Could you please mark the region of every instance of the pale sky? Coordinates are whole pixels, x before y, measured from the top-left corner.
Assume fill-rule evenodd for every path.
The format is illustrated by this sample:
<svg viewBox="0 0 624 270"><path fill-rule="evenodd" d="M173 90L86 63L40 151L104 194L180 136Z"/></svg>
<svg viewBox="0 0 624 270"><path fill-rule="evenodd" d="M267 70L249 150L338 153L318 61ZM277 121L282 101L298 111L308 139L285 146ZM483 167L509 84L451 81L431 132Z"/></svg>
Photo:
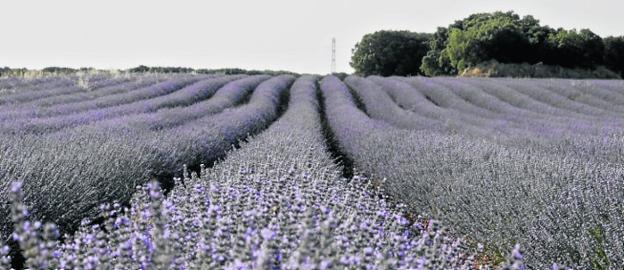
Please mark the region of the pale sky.
<svg viewBox="0 0 624 270"><path fill-rule="evenodd" d="M337 39L337 71L352 72L349 62L352 47L364 34L380 30L408 30L420 32L434 32L437 26L445 26L472 13L513 10L521 15L532 14L543 23L553 27L576 28L589 28L601 36L624 35L624 1L618 0L482 0L462 1L440 0L387 0L383 1L361 0L251 0L207 1L185 0L168 1L154 0L3 0L0 9L0 66L36 68L51 66L110 68L126 68L140 65L157 66L183 66L197 68L239 67L249 69L289 70L302 73L328 73L330 69L332 36Z"/></svg>

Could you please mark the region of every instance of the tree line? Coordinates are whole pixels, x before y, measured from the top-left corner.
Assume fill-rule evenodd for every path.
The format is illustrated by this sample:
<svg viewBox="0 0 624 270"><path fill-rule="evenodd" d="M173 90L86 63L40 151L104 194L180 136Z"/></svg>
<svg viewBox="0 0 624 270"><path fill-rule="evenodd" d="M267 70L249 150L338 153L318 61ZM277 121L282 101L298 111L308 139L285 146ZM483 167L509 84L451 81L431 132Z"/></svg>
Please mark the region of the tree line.
<svg viewBox="0 0 624 270"><path fill-rule="evenodd" d="M435 33L416 33L408 31L380 31L366 35L355 46L350 64L359 75L420 75L433 76L456 75L486 62L495 62L509 64L526 64L533 65L540 64L565 68L593 70L606 67L623 77L624 73L624 36L603 38L588 29L556 29L540 24L539 20L530 15L522 17L511 11L507 12L479 13L473 14L446 27L439 27Z"/></svg>

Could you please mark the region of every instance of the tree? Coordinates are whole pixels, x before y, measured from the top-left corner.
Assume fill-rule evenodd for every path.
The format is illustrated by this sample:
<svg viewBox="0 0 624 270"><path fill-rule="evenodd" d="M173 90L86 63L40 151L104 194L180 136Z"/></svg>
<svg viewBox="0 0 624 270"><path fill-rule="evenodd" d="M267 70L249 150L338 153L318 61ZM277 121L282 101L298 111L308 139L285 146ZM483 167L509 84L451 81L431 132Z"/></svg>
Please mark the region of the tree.
<svg viewBox="0 0 624 270"><path fill-rule="evenodd" d="M603 63L605 48L602 38L588 29L583 29L579 31L574 29L568 30L560 28L555 32L550 34L548 38L548 43L550 52L544 62L548 64L552 64L567 67L595 68Z"/></svg>
<svg viewBox="0 0 624 270"><path fill-rule="evenodd" d="M624 77L624 35L619 37L608 37L604 39L605 50L604 57L604 63L607 68L612 70Z"/></svg>
<svg viewBox="0 0 624 270"><path fill-rule="evenodd" d="M495 60L502 63L519 63L531 61L532 49L531 38L524 32L525 28L529 28L533 26L530 17L523 23L519 16L512 12L497 12L491 13L475 14L460 22L456 22L455 26L450 26L447 44L445 51L453 67L460 71L466 68L474 66L479 63L491 60Z"/></svg>
<svg viewBox="0 0 624 270"><path fill-rule="evenodd" d="M429 48L428 44L431 34L415 33L407 31L379 31L372 34L367 34L355 46L350 64L355 70L357 74L366 76L371 75L379 75L386 76L395 75L404 76L421 74L420 69L422 59L426 54Z"/></svg>
<svg viewBox="0 0 624 270"><path fill-rule="evenodd" d="M410 75L421 74L429 76L455 75L469 68L486 63L498 63L516 67L531 66L539 63L573 69L582 69L595 70L604 65L622 74L624 68L623 53L624 37L604 39L587 29L577 30L554 29L540 24L539 20L529 15L522 17L512 11L507 12L477 13L456 21L446 28L440 27L433 35L411 33L406 31L382 31L367 35L354 47L351 65L359 74L368 75L372 74L387 75ZM423 40L427 40L427 52L422 54ZM414 68L416 64L420 67L417 72Z"/></svg>
<svg viewBox="0 0 624 270"><path fill-rule="evenodd" d="M432 36L429 42L429 50L422 60L422 63L420 67L421 73L427 76L431 76L452 75L457 74L457 70L453 67L449 58L444 49L446 48L448 37L448 29L440 26L437 31Z"/></svg>

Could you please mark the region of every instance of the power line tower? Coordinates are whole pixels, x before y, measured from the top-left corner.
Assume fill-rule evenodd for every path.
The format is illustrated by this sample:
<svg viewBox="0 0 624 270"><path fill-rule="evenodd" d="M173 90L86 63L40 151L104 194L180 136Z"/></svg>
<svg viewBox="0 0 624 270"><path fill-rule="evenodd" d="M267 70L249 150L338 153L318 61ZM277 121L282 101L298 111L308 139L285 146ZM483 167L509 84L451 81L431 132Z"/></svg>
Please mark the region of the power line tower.
<svg viewBox="0 0 624 270"><path fill-rule="evenodd" d="M334 38L332 38L332 51L331 68L331 74L336 73L336 39Z"/></svg>

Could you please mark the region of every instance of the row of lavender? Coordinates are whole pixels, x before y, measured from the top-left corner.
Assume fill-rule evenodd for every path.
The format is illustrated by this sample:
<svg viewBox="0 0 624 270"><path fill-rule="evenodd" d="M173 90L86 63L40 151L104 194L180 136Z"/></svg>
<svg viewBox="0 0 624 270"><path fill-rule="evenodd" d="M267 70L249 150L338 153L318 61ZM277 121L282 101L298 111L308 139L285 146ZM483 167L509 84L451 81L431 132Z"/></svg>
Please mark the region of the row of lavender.
<svg viewBox="0 0 624 270"><path fill-rule="evenodd" d="M334 78L327 78L323 84L329 122L343 152L360 169L378 179L391 198L407 204L411 211L439 218L459 233L488 244L487 248L495 256L519 243L525 246L529 265L540 269L555 261L580 269L620 269L624 260L624 207L620 202L624 195L624 171L622 163L624 125L622 107L624 88L619 82L578 82L539 80L490 80L447 78L386 78L372 77L365 79L352 76L345 79L346 85ZM362 112L351 95L351 90L362 104Z"/></svg>
<svg viewBox="0 0 624 270"><path fill-rule="evenodd" d="M388 206L366 179L359 177L348 180L340 177L340 168L335 165L325 146L317 97L316 77L305 76L298 79L291 88L289 107L285 114L267 130L229 154L227 159L210 169L202 167L199 175L186 173L166 199L153 181L133 198L129 210L117 204L102 206L104 223L97 225L85 221L77 234L67 237L62 244L56 240L58 235L53 225L32 222L20 201L21 193L19 184L13 186L14 204L13 219L16 223L15 236L26 256L26 267L34 269L52 268L109 269L477 269L489 269L476 261L477 252L469 247L460 239L453 238L434 221L409 223L403 215ZM522 269L522 255L516 247L505 269ZM0 252L0 270L3 265Z"/></svg>
<svg viewBox="0 0 624 270"><path fill-rule="evenodd" d="M54 76L30 79L26 78L16 78L12 77L0 79L0 105L7 106L15 108L21 105L38 105L47 106L65 102L72 102L72 99L81 100L108 94L110 90L116 89L120 91L128 90L128 85L124 84L135 82L136 83L144 82L148 84L151 82L174 78L181 75L153 74L143 75L121 74L85 74L81 75Z"/></svg>
<svg viewBox="0 0 624 270"><path fill-rule="evenodd" d="M30 124L37 120L41 125L27 126L40 128L40 132L31 133L21 125L12 126L15 132L3 132L0 144L0 211L4 217L8 215L9 182L17 180L22 181L26 204L31 208L34 217L56 222L64 231L73 229L81 218L97 214L97 205L111 200L128 201L136 186L156 177L165 180L174 174L181 171L180 164L199 165L200 161L209 163L225 155L226 151L240 140L263 129L278 116L280 99L294 80L293 76L279 76L272 78L265 76L227 76L205 77L181 76L164 82L81 101L54 105L47 108L97 103L103 101L104 106L53 117L25 117ZM7 236L11 229L11 221L6 219L1 221L3 236ZM69 119L58 122L60 126L48 125L50 119ZM170 92L155 96L159 89L165 89ZM122 97L140 97L131 102Z"/></svg>

